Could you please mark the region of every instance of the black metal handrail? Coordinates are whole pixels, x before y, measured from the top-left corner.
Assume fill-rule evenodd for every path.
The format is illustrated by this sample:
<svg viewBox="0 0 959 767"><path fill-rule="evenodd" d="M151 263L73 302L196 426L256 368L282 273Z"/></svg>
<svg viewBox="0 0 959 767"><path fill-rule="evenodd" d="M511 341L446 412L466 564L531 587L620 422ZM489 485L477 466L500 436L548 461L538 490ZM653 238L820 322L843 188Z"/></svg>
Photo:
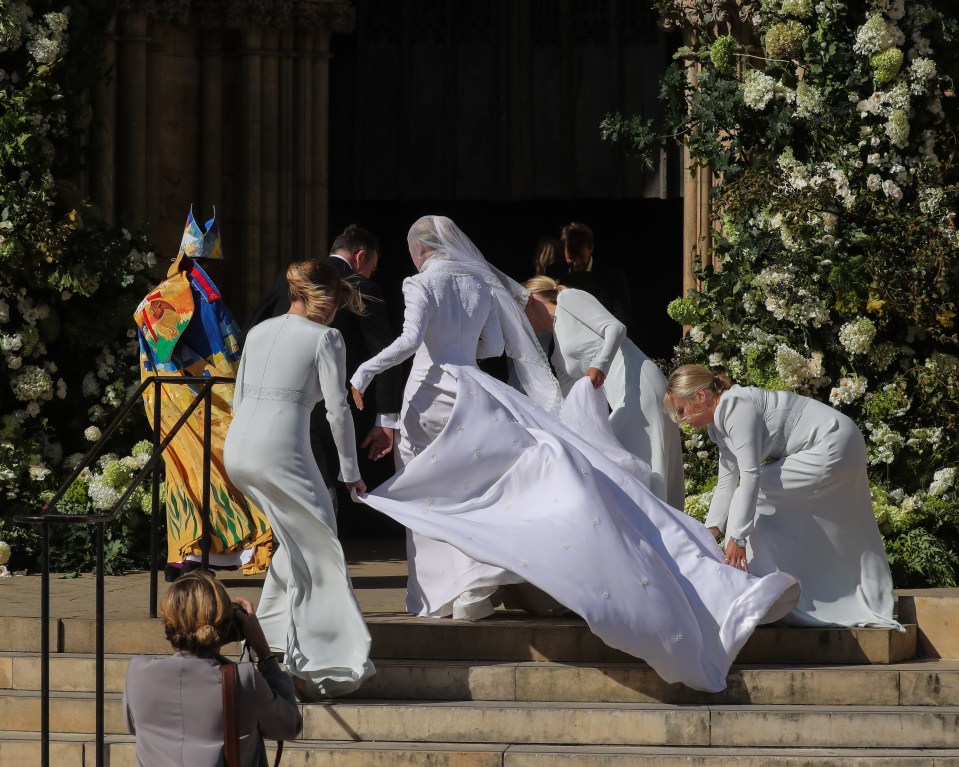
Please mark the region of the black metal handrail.
<svg viewBox="0 0 959 767"><path fill-rule="evenodd" d="M164 451L203 401L206 405L204 412L202 494L201 517L201 569L208 569L211 531L210 520L210 482L213 387L218 384L233 384L234 378L215 376L153 376L143 380L72 473L44 506L40 514L15 516L15 522L40 526L41 552L41 767L49 767L50 724L49 719L50 686L49 677L50 650L49 633L49 550L50 526L56 524L94 524L96 528L96 609L95 613L96 653L95 665L96 687L96 767L105 766L104 673L104 525L114 520L136 490L149 475L153 477L152 496L150 556L150 618L157 617L157 587L158 583L160 482L161 460ZM108 513L80 515L64 514L55 511L57 504L85 469L89 468L121 423L140 401L149 386L154 386L153 421L153 451L150 458L133 478L125 492ZM200 385L192 401L161 442L160 436L161 394L163 385Z"/></svg>

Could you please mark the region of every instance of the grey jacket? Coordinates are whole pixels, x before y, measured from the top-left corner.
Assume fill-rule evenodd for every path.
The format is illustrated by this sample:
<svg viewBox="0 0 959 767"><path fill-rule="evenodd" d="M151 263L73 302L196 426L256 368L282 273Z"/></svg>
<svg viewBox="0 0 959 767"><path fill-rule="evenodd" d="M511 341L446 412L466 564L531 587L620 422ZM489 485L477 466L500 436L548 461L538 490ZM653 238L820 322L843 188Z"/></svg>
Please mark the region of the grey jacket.
<svg viewBox="0 0 959 767"><path fill-rule="evenodd" d="M123 703L128 729L136 738L137 767L223 767L223 717L220 661L215 658L200 658L184 653L163 657L137 656L131 660L126 676ZM302 728L302 717L294 696L291 680L274 658L263 664L262 674L249 660L238 663L238 699L237 712L242 767L268 767L263 737L290 741L298 736Z"/></svg>

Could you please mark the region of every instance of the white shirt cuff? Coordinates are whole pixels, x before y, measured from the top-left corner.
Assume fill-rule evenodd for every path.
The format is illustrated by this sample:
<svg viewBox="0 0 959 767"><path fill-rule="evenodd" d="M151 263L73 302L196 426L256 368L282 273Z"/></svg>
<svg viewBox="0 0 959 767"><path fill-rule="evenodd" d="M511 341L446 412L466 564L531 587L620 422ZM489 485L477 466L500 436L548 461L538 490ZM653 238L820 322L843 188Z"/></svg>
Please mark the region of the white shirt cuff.
<svg viewBox="0 0 959 767"><path fill-rule="evenodd" d="M375 420L375 426L384 428L397 429L399 428L399 413L377 413Z"/></svg>

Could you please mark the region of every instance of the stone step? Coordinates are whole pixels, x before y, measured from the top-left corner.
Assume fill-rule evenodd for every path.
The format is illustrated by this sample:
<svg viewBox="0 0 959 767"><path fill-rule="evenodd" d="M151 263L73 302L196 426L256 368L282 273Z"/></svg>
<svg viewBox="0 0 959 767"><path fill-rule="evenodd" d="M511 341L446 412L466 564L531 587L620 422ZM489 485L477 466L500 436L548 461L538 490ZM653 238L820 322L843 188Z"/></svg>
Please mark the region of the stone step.
<svg viewBox="0 0 959 767"><path fill-rule="evenodd" d="M726 691L715 694L699 692L679 684L666 684L651 668L642 663L585 665L579 664L376 660L377 672L353 697L367 699L408 700L475 700L620 703L812 705L959 706L959 661L920 660L887 666L804 666L736 666L731 670ZM50 667L51 689L64 692L92 692L95 688L95 659L92 655L53 654ZM28 691L40 688L40 658L38 654L0 654L0 689ZM122 692L129 655L111 655L104 659L105 691L115 693Z"/></svg>
<svg viewBox="0 0 959 767"><path fill-rule="evenodd" d="M567 704L504 702L381 703L340 701L332 704L304 706L304 737L320 740L478 742L507 742L517 744L763 747L868 748L959 748L959 707L817 706L682 706L638 704Z"/></svg>
<svg viewBox="0 0 959 767"><path fill-rule="evenodd" d="M373 656L384 659L504 661L551 661L571 663L603 663L636 661L630 656L607 646L579 619L518 617L498 613L493 618L477 622L419 619L403 614L366 616L373 640ZM879 628L797 628L774 626L758 628L740 653L737 662L755 664L891 664L916 657L917 625L909 624L905 633ZM164 654L170 651L158 620L144 619L108 619L105 625L105 644L107 653ZM65 618L54 622L51 628L51 649L61 652L90 653L95 651L95 622L88 618ZM5 630L0 635L0 652L37 652L40 644L39 620L32 618L4 618Z"/></svg>
<svg viewBox="0 0 959 767"><path fill-rule="evenodd" d="M598 746L586 747L491 744L415 744L400 742L369 743L296 741L285 743L282 762L284 767L314 767L321 764L330 767L691 767L834 767L959 767L959 755L953 749L788 749L731 749L725 748ZM88 737L57 735L51 743L51 767L95 767L95 742ZM0 738L0 764L16 767L38 764L40 750L34 733L5 733ZM112 767L135 767L135 746L131 737L111 736L107 739L108 764ZM267 740L270 764L274 758L275 744Z"/></svg>
<svg viewBox="0 0 959 767"><path fill-rule="evenodd" d="M520 702L395 702L339 701L304 705L304 739L327 741L386 741L422 743L496 743L586 746L713 746L731 748L959 748L959 707L871 706L696 706ZM52 732L92 733L95 721L91 694L85 693L53 693L49 702ZM0 721L7 730L39 732L40 696L33 692L7 691L0 693ZM105 703L105 731L111 734L126 734L119 694L109 694Z"/></svg>

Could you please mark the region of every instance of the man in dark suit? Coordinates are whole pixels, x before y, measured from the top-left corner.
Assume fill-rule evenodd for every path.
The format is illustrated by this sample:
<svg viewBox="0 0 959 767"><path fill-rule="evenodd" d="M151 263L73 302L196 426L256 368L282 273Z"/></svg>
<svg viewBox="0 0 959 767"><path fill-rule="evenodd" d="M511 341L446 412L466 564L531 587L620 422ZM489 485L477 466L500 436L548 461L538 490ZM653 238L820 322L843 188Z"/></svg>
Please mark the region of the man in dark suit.
<svg viewBox="0 0 959 767"><path fill-rule="evenodd" d="M633 321L630 291L628 281L624 271L593 258L594 243L592 230L583 223L573 221L562 228L561 235L568 272L557 276L558 281L566 286L583 290L591 294L612 314L627 327L627 334L631 335Z"/></svg>
<svg viewBox="0 0 959 767"><path fill-rule="evenodd" d="M328 262L360 292L364 299L365 311L361 316L344 309L338 311L331 327L338 329L343 336L346 350L346 386L349 379L362 362L377 354L395 339L391 330L381 287L370 278L378 266L379 242L375 234L352 223L334 240ZM376 411L371 408L359 411L350 400L359 451L361 473L371 487L379 483L372 478L385 472L378 466L374 470L369 461L377 461L391 452L399 419L403 391L402 368L396 367L378 376L366 400L376 404ZM311 420L311 440L315 457L328 487L340 489L337 479L339 472L337 453L321 402L314 411ZM286 312L290 305L285 272L278 274L269 292L251 313L245 331L257 323ZM345 501L348 496L342 493L340 500Z"/></svg>

